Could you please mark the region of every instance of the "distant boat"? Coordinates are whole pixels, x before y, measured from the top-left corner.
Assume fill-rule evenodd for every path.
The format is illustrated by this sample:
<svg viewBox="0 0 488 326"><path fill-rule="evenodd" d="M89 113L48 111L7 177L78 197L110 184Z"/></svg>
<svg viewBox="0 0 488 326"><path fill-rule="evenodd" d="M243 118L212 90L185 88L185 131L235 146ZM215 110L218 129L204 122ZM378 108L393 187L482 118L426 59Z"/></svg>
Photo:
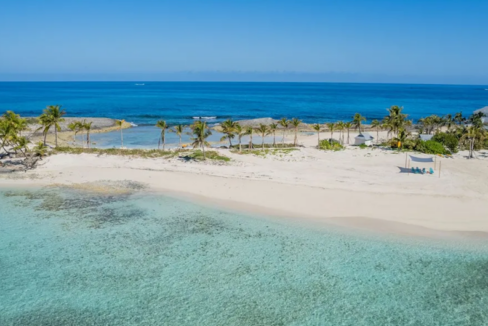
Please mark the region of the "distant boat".
<svg viewBox="0 0 488 326"><path fill-rule="evenodd" d="M198 119L209 120L213 120L218 118L214 116L209 116L211 117L191 117L194 119Z"/></svg>
<svg viewBox="0 0 488 326"><path fill-rule="evenodd" d="M146 84L142 83L137 83L134 85L139 86L143 86Z"/></svg>

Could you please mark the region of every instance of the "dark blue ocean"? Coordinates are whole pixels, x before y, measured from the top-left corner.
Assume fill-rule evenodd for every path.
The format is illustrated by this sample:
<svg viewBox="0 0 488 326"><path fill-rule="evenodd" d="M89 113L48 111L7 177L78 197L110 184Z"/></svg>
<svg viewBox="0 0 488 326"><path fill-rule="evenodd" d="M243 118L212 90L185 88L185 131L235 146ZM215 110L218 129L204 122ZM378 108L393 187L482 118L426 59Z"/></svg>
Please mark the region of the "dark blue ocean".
<svg viewBox="0 0 488 326"><path fill-rule="evenodd" d="M341 83L245 83L223 82L30 82L1 82L0 87L0 111L13 110L25 116L38 116L47 105L58 104L63 106L69 116L80 116L107 117L123 119L140 125L153 124L159 119L166 119L170 124L181 123L188 124L196 117L216 117L215 122L231 117L236 120L262 117L283 118L299 117L306 122L323 122L333 120L349 120L354 113L359 112L370 120L382 118L386 112L386 108L395 105L403 106L410 118L416 120L421 117L432 114L442 115L462 111L467 114L488 104L488 86L462 85L357 84Z"/></svg>

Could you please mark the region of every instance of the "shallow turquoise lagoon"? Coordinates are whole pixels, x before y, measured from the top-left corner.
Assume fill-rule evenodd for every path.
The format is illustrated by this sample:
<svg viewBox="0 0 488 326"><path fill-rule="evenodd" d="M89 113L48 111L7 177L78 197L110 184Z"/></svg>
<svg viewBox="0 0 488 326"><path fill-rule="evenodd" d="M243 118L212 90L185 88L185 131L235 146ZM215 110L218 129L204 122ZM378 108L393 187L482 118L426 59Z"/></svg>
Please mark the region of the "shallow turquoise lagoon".
<svg viewBox="0 0 488 326"><path fill-rule="evenodd" d="M114 195L67 188L19 189L2 189L0 193L0 325L44 326L71 325L380 325L488 325L488 255L483 248L456 249L435 243L361 237L332 230L301 226L268 218L248 216L205 207L165 196L145 193L135 184L128 184L129 191Z"/></svg>

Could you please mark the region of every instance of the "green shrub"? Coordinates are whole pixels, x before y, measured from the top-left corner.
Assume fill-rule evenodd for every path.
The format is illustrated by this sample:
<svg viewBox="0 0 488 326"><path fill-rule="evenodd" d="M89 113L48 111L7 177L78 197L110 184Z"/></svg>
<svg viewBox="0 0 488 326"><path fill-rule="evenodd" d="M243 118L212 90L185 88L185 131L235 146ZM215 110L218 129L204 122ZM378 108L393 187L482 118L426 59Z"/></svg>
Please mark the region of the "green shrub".
<svg viewBox="0 0 488 326"><path fill-rule="evenodd" d="M343 146L338 142L333 140L331 141L330 141L326 139L320 141L318 148L322 150L333 150L335 151L343 149Z"/></svg>
<svg viewBox="0 0 488 326"><path fill-rule="evenodd" d="M448 133L442 133L444 132L435 134L432 140L442 144L452 152L450 153L457 153L458 151L459 143L459 139L455 135Z"/></svg>
<svg viewBox="0 0 488 326"><path fill-rule="evenodd" d="M424 141L420 140L415 147L415 151L416 150L423 153L430 154L440 154L444 155L449 153L444 147L442 144L433 140Z"/></svg>
<svg viewBox="0 0 488 326"><path fill-rule="evenodd" d="M365 149L369 147L367 145L363 143L364 144L360 144L359 147L361 149Z"/></svg>

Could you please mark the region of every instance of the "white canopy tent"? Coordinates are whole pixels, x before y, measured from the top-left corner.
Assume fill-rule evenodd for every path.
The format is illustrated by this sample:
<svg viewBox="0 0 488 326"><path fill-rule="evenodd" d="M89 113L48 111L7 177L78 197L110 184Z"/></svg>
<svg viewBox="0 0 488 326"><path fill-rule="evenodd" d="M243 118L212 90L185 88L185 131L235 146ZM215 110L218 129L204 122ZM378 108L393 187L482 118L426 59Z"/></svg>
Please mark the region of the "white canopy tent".
<svg viewBox="0 0 488 326"><path fill-rule="evenodd" d="M405 161L405 168L410 169L412 165L411 163L413 162L420 163L434 163L433 166L434 172L437 168L437 156L431 157L420 157L406 154ZM438 166L439 173L439 177L440 179L441 171L441 162L439 162L439 168Z"/></svg>

